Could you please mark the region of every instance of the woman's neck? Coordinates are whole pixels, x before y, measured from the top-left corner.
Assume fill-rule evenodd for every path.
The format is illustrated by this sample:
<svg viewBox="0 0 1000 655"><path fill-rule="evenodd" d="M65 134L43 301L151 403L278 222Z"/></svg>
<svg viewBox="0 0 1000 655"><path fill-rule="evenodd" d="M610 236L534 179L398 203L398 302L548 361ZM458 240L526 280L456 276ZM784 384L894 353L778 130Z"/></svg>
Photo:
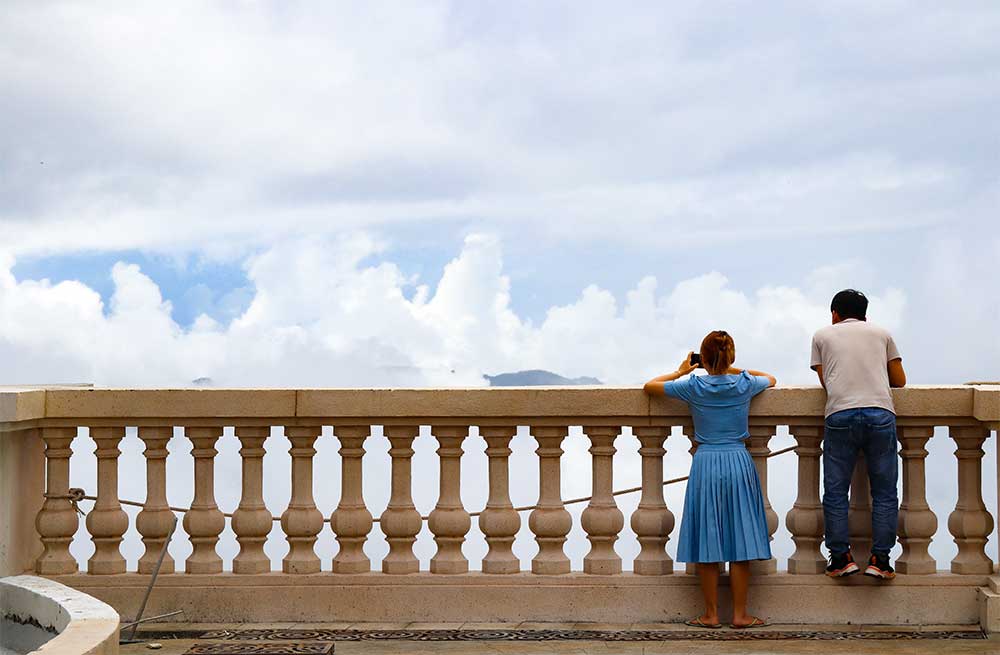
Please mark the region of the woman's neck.
<svg viewBox="0 0 1000 655"><path fill-rule="evenodd" d="M721 370L714 371L710 369L706 369L709 375L727 375L740 374L743 370L733 367L728 367L728 368Z"/></svg>

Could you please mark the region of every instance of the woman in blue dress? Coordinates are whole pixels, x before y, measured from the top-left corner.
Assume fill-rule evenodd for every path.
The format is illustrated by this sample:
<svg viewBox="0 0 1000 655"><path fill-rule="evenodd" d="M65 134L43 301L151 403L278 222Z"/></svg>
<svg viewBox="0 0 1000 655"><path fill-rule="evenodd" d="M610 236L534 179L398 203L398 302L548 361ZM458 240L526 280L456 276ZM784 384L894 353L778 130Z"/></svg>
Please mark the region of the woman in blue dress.
<svg viewBox="0 0 1000 655"><path fill-rule="evenodd" d="M705 612L687 624L711 629L721 627L718 611L719 562L729 562L730 585L733 598L732 628L746 628L767 625L765 621L748 613L746 600L750 576L750 561L771 559L771 554L760 482L755 467L743 441L749 437L748 418L751 397L776 384L775 377L762 372L733 368L735 345L731 336L723 331L713 331L704 338L700 348L701 365L709 375L689 375L699 367L690 353L675 372L654 378L643 387L647 394L672 396L687 403L693 416L696 447L686 491L676 560L696 563L705 602Z"/></svg>

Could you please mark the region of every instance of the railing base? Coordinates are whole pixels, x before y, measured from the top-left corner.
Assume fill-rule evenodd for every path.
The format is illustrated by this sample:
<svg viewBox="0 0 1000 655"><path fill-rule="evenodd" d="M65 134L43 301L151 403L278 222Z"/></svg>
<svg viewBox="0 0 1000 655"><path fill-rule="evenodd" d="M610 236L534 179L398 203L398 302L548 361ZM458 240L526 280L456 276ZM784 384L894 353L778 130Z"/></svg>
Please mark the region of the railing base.
<svg viewBox="0 0 1000 655"><path fill-rule="evenodd" d="M146 610L150 615L183 609L183 620L202 623L371 621L390 622L574 622L635 623L680 622L699 612L701 601L697 578L681 573L665 576L567 574L550 576L522 573L498 576L484 574L438 575L423 572L409 575L360 574L340 575L325 573L306 575L267 574L253 575L218 575L172 574L159 577ZM883 625L971 624L1000 617L1000 596L984 596L989 577L944 573L922 576L901 576L887 584L859 576L837 581L818 575L779 574L755 577L751 590L751 609L777 623ZM66 575L53 578L110 604L126 618L135 613L150 576L135 573L115 576ZM726 589L722 589L723 615L728 614Z"/></svg>
<svg viewBox="0 0 1000 655"><path fill-rule="evenodd" d="M978 592L979 610L979 622L982 629L989 633L1000 633L1000 576L992 576L988 581L986 586L979 588Z"/></svg>

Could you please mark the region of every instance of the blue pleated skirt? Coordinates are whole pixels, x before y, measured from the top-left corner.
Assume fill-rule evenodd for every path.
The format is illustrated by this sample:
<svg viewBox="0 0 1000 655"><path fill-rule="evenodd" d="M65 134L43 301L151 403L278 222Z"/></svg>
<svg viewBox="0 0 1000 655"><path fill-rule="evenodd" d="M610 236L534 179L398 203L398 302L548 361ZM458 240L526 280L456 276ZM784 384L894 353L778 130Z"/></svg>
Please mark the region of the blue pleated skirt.
<svg viewBox="0 0 1000 655"><path fill-rule="evenodd" d="M742 441L722 444L699 444L694 456L687 485L679 539L677 560L682 562L703 563L726 562L771 559L771 553L760 481L751 457Z"/></svg>

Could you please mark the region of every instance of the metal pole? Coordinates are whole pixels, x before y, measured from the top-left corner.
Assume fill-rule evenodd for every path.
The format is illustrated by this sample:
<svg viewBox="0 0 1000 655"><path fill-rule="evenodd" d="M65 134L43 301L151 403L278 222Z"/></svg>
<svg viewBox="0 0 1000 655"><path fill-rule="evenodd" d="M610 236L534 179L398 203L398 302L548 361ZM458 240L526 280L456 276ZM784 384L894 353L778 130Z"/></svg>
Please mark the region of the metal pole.
<svg viewBox="0 0 1000 655"><path fill-rule="evenodd" d="M133 641L139 624L142 622L142 618L147 602L157 578L159 572L169 544L177 524L177 516L173 515L173 522L170 530L164 541L162 546L148 586L136 617L132 625L132 629L129 641Z"/></svg>
<svg viewBox="0 0 1000 655"><path fill-rule="evenodd" d="M119 626L122 628L127 628L142 623L150 622L156 620L173 616L183 613L183 609L171 612L135 621Z"/></svg>

